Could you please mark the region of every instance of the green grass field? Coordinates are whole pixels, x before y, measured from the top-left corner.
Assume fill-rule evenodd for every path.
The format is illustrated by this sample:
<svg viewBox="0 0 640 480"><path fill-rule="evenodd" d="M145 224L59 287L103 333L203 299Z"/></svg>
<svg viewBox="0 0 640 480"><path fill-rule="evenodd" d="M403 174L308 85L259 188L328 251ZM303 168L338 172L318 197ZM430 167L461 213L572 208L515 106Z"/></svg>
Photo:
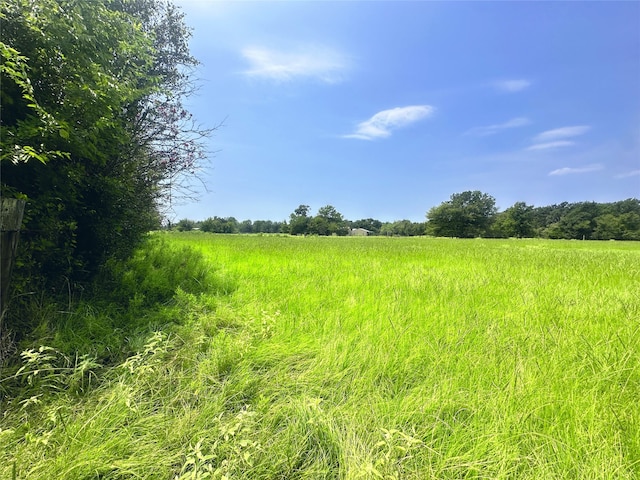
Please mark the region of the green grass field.
<svg viewBox="0 0 640 480"><path fill-rule="evenodd" d="M0 477L95 479L155 478L162 479L632 479L640 477L640 243L524 240L464 240L421 238L344 238L212 235L195 233L162 235L167 256L178 255L183 245L203 252L209 271L200 276L201 291L178 289L174 299L152 313L137 308L149 326L127 339L136 353L112 368L86 367L63 388L48 388L46 397L9 401L0 433Z"/></svg>

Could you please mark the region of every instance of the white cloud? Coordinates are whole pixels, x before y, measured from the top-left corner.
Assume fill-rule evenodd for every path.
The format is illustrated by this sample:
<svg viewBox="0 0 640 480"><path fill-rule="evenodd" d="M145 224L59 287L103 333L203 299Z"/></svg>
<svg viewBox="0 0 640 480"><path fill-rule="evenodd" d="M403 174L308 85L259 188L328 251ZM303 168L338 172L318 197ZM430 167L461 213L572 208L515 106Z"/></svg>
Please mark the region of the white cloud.
<svg viewBox="0 0 640 480"><path fill-rule="evenodd" d="M531 86L532 82L528 80L524 79L512 79L510 80L505 80L494 82L493 86L499 90L509 93L519 92Z"/></svg>
<svg viewBox="0 0 640 480"><path fill-rule="evenodd" d="M483 136L487 136L495 134L507 129L515 128L529 125L531 122L528 118L522 117L518 117L510 120L501 124L498 124L481 127L475 127L469 130L466 134L471 135Z"/></svg>
<svg viewBox="0 0 640 480"><path fill-rule="evenodd" d="M591 129L591 127L586 125L580 125L578 126L570 126L549 130L542 132L533 138L534 144L526 149L530 151L546 150L575 145L575 141L566 139L582 135Z"/></svg>
<svg viewBox="0 0 640 480"><path fill-rule="evenodd" d="M575 145L575 142L563 140L564 141L559 141L543 143L531 145L527 150L532 151L542 150L546 150L564 147Z"/></svg>
<svg viewBox="0 0 640 480"><path fill-rule="evenodd" d="M617 175L614 177L620 179L624 178L627 178L636 176L640 176L640 170L634 170L621 174Z"/></svg>
<svg viewBox="0 0 640 480"><path fill-rule="evenodd" d="M250 68L243 72L246 76L264 78L276 81L284 82L293 80L297 78L314 78L326 83L339 83L343 78L343 72L348 67L348 62L345 56L336 51L321 47L309 47L293 52L278 51L262 47L249 47L242 50L242 55L249 62Z"/></svg>
<svg viewBox="0 0 640 480"><path fill-rule="evenodd" d="M574 168L566 167L551 171L548 175L551 176L558 176L570 174L576 174L592 172L602 170L604 167L600 164L589 165L584 167Z"/></svg>
<svg viewBox="0 0 640 480"><path fill-rule="evenodd" d="M391 136L391 131L400 128L407 126L431 115L435 111L434 107L427 105L413 105L415 106L398 107L391 109L378 112L369 119L359 124L353 134L342 136L345 138L353 138L367 140L372 140L378 138L385 138Z"/></svg>
<svg viewBox="0 0 640 480"><path fill-rule="evenodd" d="M573 137L582 135L588 131L592 127L585 125L579 126L571 126L554 129L545 131L537 135L534 139L534 141L539 142L547 142L556 140L561 139Z"/></svg>

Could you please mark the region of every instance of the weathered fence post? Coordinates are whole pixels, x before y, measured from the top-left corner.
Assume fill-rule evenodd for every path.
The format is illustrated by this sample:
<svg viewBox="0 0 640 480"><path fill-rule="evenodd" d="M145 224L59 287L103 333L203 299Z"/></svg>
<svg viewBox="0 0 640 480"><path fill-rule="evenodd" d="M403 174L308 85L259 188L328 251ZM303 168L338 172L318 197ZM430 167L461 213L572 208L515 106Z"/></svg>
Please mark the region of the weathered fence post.
<svg viewBox="0 0 640 480"><path fill-rule="evenodd" d="M16 253L25 204L24 200L13 199L9 198L2 198L0 201L0 305L0 329L2 325L2 319L7 305L11 273Z"/></svg>

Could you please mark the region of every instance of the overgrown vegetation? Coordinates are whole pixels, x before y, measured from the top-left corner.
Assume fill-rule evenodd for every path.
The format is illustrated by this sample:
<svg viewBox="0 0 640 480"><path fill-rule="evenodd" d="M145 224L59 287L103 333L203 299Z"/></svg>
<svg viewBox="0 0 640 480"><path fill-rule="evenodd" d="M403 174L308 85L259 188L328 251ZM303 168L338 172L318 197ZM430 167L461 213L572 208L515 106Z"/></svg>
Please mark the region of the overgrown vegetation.
<svg viewBox="0 0 640 480"><path fill-rule="evenodd" d="M41 311L47 326L21 345L22 361L2 370L3 414L0 425L0 477L37 479L126 478L190 479L197 478L455 479L462 478L636 478L640 473L640 296L640 245L634 242L574 242L530 240L480 240L225 236L174 234L159 235L126 266L111 268L111 279L127 278L112 298L80 302L72 313L59 313L60 304ZM110 340L94 330L93 338L68 320L84 316L88 325L109 317L120 337ZM177 288L172 291L165 279L171 276ZM95 347L97 338L110 347Z"/></svg>
<svg viewBox="0 0 640 480"><path fill-rule="evenodd" d="M81 290L73 290L70 286L65 295L52 296L41 293L25 294L15 301L15 307L7 312L7 323L12 325L14 338L23 345L29 345L35 342L44 342L49 346L66 354L90 356L100 363L108 364L121 360L132 351L128 346L130 335L140 328L146 329L149 324L160 326L180 321L179 315L172 313L176 292L199 294L206 292L210 294L223 293L233 289L232 285L223 282L215 276L212 266L205 262L201 253L187 247L170 246L161 236L153 235L127 261L112 260L104 266L96 279Z"/></svg>
<svg viewBox="0 0 640 480"><path fill-rule="evenodd" d="M190 71L197 63L188 50L189 31L179 10L170 3L158 0L0 0L1 105L0 134L2 169L1 196L22 198L28 201L14 281L20 292L45 289L50 293L73 283L89 281L109 258L126 259L148 231L160 225L160 210L197 170L206 153L200 140L210 132L195 125L182 103L194 89Z"/></svg>

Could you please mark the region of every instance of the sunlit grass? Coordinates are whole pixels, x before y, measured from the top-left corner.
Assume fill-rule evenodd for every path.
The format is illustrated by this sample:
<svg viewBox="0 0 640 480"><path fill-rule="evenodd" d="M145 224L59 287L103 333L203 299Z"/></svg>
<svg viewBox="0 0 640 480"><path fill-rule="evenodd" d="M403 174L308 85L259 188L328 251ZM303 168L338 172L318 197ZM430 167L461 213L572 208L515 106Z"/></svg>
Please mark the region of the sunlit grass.
<svg viewBox="0 0 640 480"><path fill-rule="evenodd" d="M172 248L183 244L201 250L218 275L217 296L179 291L160 319L174 316L175 324L140 334L138 353L102 375L100 384L82 396L61 393L20 409L13 405L2 426L0 476L9 476L14 462L19 478L325 478L329 479L522 478L636 478L640 473L640 262L640 243L608 242L456 240L421 238L333 238L185 234L166 236ZM234 285L234 292L221 296L219 285Z"/></svg>

